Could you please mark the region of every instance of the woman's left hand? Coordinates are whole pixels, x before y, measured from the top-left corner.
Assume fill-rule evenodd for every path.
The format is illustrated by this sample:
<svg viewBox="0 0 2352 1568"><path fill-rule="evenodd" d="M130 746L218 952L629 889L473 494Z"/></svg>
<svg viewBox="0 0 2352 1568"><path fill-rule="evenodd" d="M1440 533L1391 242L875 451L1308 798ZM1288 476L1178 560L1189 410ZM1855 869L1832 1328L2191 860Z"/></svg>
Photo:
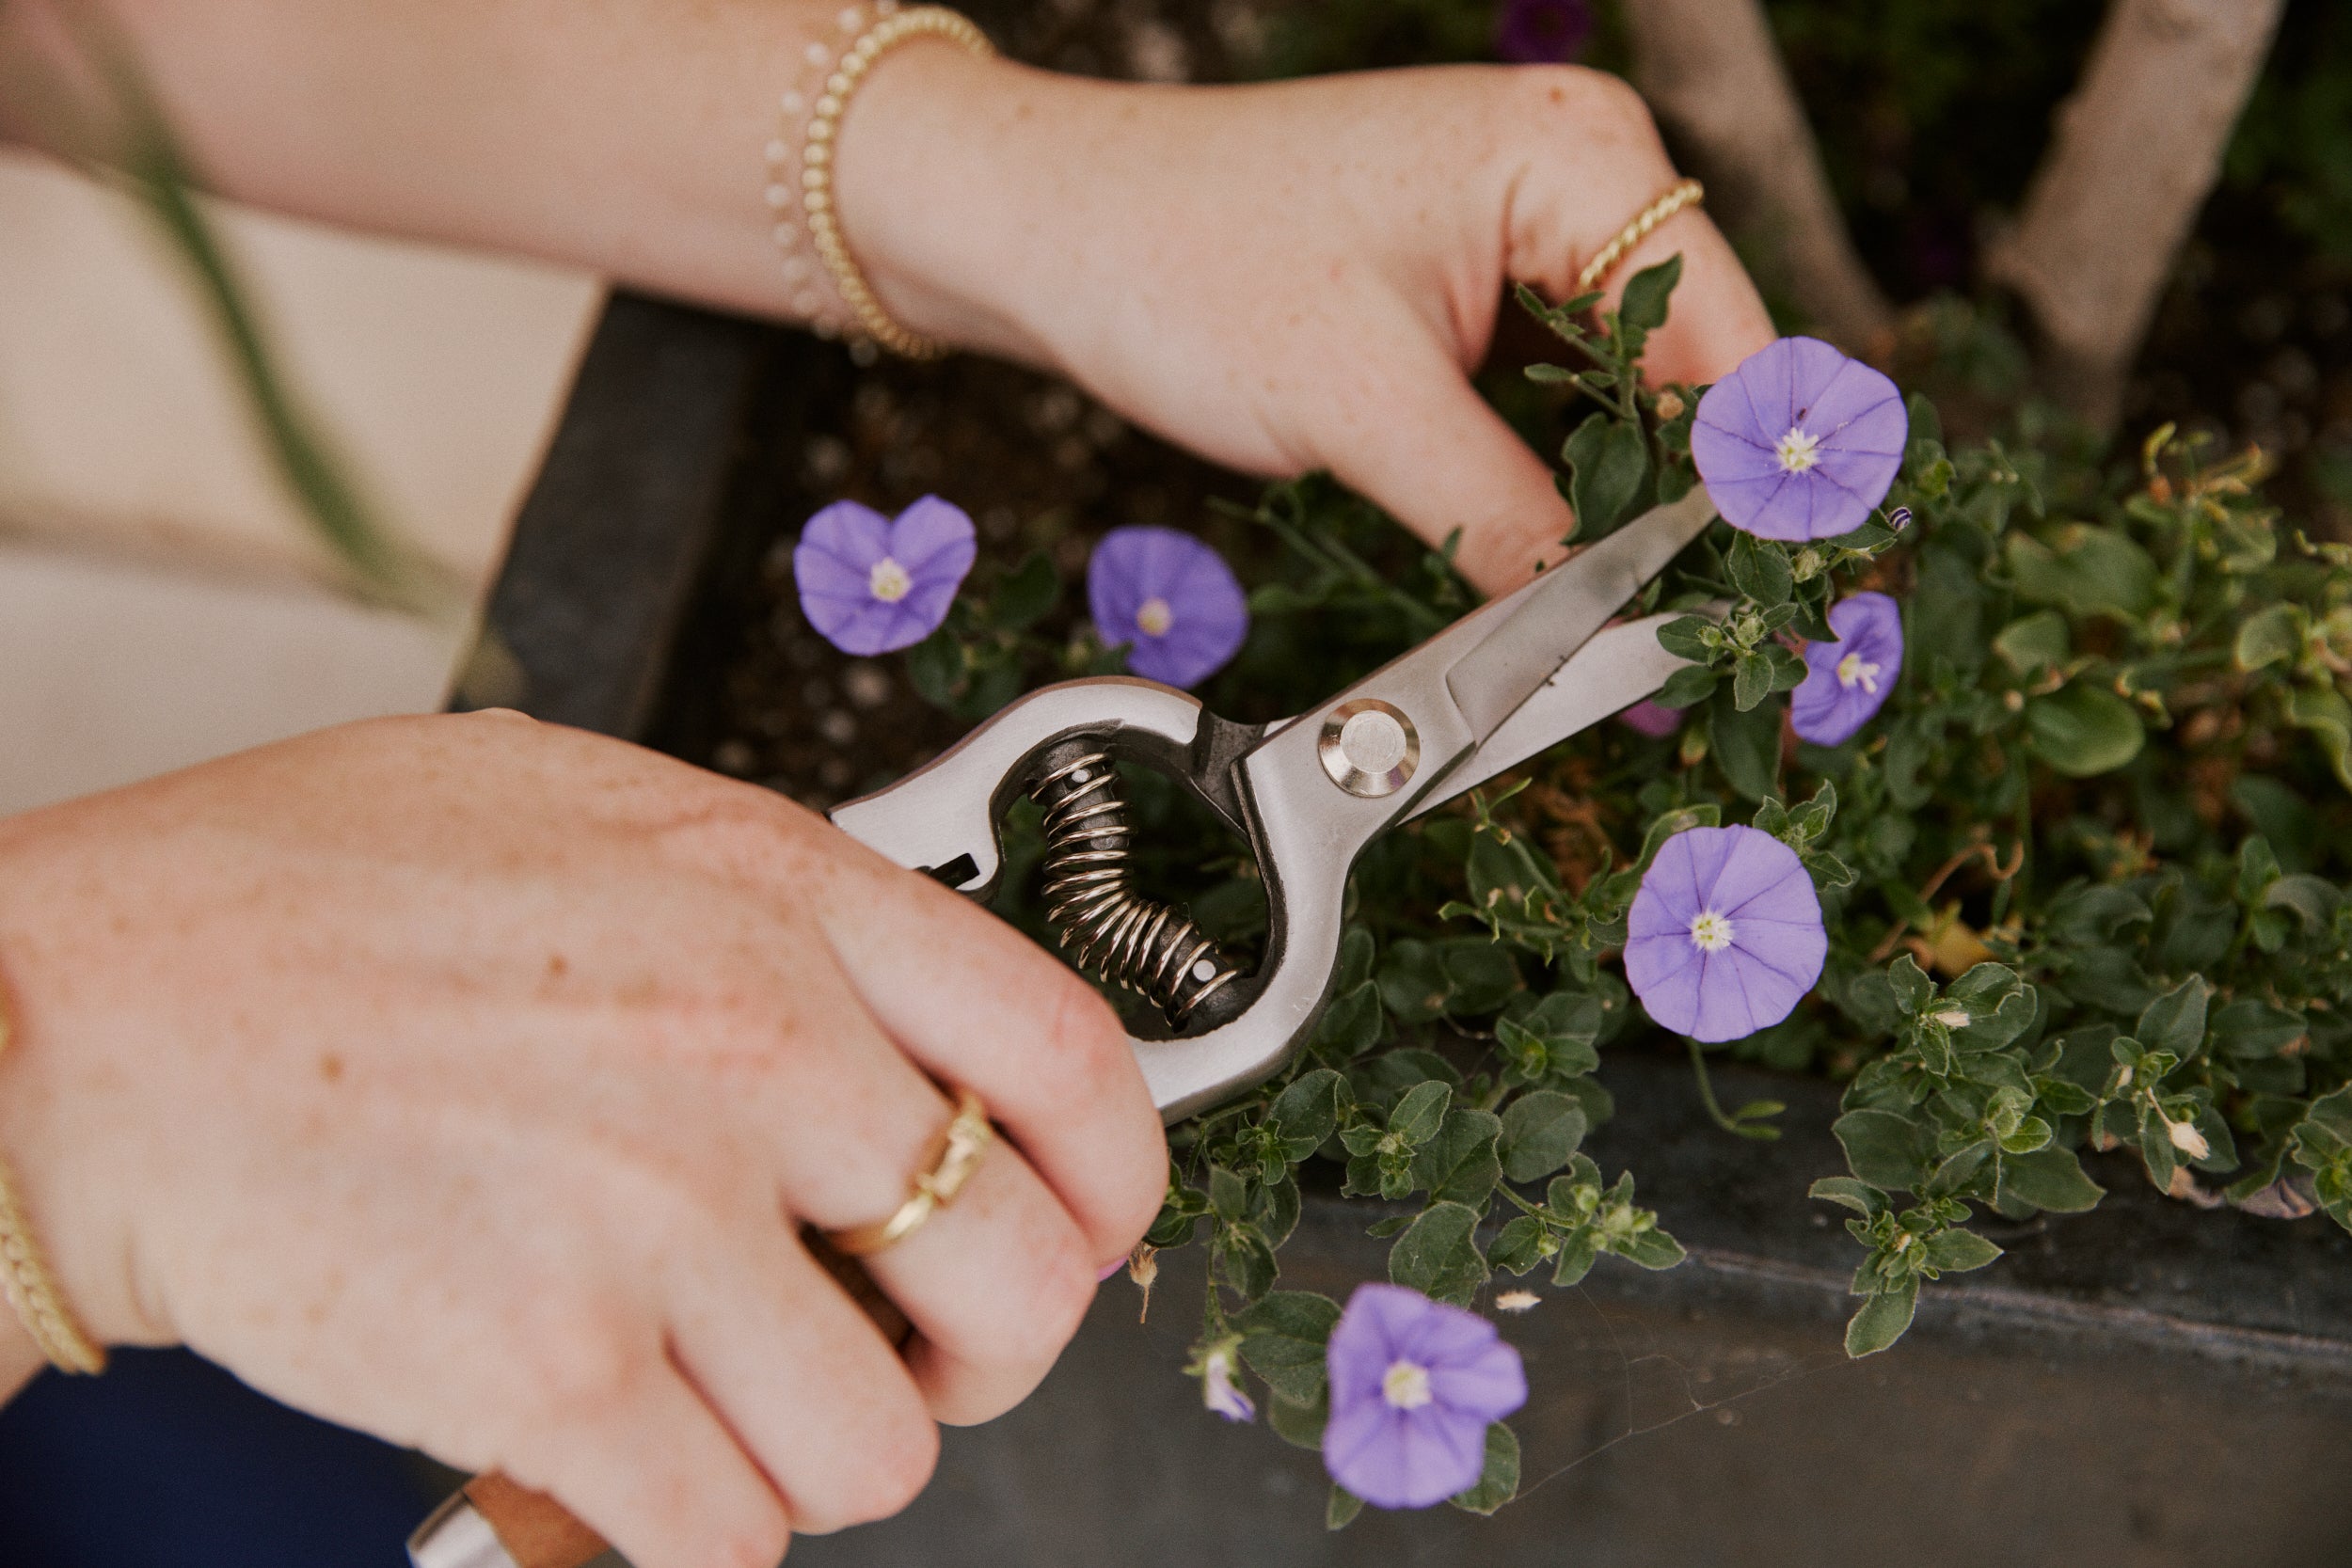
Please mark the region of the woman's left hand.
<svg viewBox="0 0 2352 1568"><path fill-rule="evenodd" d="M1643 103L1616 77L1576 68L1440 68L1226 88L1136 87L1061 77L930 47L910 50L872 76L844 132L836 178L843 225L886 307L914 330L1063 371L1127 417L1215 460L1264 475L1328 468L1435 544L1461 527L1460 566L1489 592L1521 581L1573 526L1548 466L1478 398L1467 376L1486 355L1510 279L1566 298L1581 266L1677 179ZM1634 271L1680 251L1686 263L1669 324L1652 339L1647 366L1657 381L1712 382L1774 336L1762 304L1727 244L1701 211L1686 209L1657 228L1611 275L1608 303Z"/></svg>

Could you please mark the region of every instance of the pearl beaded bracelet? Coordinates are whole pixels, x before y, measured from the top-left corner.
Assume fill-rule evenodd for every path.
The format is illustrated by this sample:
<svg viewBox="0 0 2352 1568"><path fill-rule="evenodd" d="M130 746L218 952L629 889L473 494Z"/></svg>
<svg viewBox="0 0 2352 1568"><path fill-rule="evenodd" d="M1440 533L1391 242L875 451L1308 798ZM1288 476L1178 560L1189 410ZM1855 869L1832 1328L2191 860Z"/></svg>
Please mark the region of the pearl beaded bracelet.
<svg viewBox="0 0 2352 1568"><path fill-rule="evenodd" d="M900 10L894 0L878 0L870 26L861 7L847 8L836 20L842 33L856 35L836 58L821 40L807 46L808 77L780 98L780 134L768 145L768 202L776 215L773 233L781 250L794 307L823 337L846 333L905 357L927 360L946 354L946 346L899 325L881 304L847 245L834 203L833 165L844 116L858 88L882 56L901 43L925 36L941 38L984 58L995 53L983 32L966 17L944 7L923 6ZM798 242L803 228L816 261L831 280L832 291L824 290ZM787 214L797 205L803 222L795 224Z"/></svg>

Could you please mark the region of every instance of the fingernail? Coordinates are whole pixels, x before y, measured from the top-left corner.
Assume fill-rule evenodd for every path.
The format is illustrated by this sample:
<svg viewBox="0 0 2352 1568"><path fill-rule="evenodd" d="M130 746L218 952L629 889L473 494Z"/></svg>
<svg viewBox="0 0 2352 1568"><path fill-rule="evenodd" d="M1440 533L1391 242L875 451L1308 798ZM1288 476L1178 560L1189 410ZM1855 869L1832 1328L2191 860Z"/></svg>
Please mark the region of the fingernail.
<svg viewBox="0 0 2352 1568"><path fill-rule="evenodd" d="M1105 1282L1128 1266L1128 1259L1122 1258L1114 1261L1098 1272L1098 1283Z"/></svg>

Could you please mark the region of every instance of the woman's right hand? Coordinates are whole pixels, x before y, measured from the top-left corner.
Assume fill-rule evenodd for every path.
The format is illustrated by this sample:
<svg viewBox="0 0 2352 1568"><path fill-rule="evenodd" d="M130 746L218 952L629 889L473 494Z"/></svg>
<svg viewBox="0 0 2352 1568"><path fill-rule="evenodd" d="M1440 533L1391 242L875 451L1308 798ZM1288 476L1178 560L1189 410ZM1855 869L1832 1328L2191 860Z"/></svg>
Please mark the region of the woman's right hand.
<svg viewBox="0 0 2352 1568"><path fill-rule="evenodd" d="M1110 1009L1056 959L957 895L886 863L790 802L617 742L500 714L370 721L280 744L131 788L0 822L0 963L18 1029L0 1068L0 1138L64 1293L94 1336L111 1343L186 1343L281 1401L552 1493L644 1568L768 1568L793 1529L817 1532L895 1513L928 1479L941 1422L986 1420L1027 1393L1076 1327L1102 1265L1127 1252L1155 1212L1166 1177L1160 1124ZM838 1228L889 1214L952 1111L939 1083L979 1093L1006 1132L957 1204L868 1263L919 1330L904 1362L799 1243L798 1223Z"/></svg>

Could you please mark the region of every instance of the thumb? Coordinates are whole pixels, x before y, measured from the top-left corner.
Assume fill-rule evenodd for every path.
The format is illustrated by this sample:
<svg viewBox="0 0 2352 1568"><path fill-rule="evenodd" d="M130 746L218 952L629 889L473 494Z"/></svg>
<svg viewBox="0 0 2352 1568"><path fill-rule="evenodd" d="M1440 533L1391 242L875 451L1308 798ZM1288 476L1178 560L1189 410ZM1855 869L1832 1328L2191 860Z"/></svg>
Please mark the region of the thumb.
<svg viewBox="0 0 2352 1568"><path fill-rule="evenodd" d="M1526 582L1540 563L1558 560L1575 521L1547 466L1477 394L1459 367L1433 343L1391 356L1351 381L1357 395L1334 401L1318 457L1341 481L1375 502L1435 547L1458 527L1463 532L1454 565L1480 590L1493 595Z"/></svg>

